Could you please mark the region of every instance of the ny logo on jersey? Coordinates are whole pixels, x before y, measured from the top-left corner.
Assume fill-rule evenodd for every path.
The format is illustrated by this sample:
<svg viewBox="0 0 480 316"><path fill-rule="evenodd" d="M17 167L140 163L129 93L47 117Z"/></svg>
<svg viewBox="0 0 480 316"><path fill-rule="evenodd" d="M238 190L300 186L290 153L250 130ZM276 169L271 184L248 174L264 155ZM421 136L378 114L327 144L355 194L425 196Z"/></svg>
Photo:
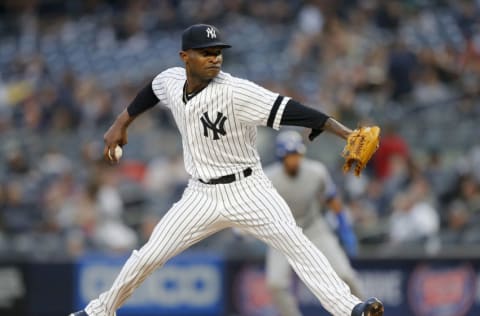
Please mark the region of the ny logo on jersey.
<svg viewBox="0 0 480 316"><path fill-rule="evenodd" d="M216 38L216 33L215 29L214 29L210 27L209 26L206 30L207 36L209 38Z"/></svg>
<svg viewBox="0 0 480 316"><path fill-rule="evenodd" d="M204 129L204 136L208 138L208 129L211 129L213 132L213 140L218 140L219 138L219 134L225 136L226 132L224 128L225 122L228 119L221 112L217 112L217 116L214 122L211 121L209 117L207 112L204 112L202 117L200 119L203 125Z"/></svg>

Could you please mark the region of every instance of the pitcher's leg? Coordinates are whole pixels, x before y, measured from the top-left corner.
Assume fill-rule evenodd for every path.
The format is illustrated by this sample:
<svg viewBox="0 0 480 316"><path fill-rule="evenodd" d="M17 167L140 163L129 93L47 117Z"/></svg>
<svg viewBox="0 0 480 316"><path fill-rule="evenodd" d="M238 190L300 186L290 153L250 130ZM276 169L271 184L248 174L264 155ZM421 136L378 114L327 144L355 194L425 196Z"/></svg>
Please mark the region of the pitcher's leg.
<svg viewBox="0 0 480 316"><path fill-rule="evenodd" d="M292 275L292 270L285 256L277 250L269 247L266 258L266 283L272 297L273 303L280 313L281 316L301 316L301 313L298 307L298 304L291 291Z"/></svg>
<svg viewBox="0 0 480 316"><path fill-rule="evenodd" d="M148 242L138 251L134 251L123 267L110 289L102 294L96 299L91 301L85 310L89 316L112 316L115 312L133 292L153 271L161 266L169 259L187 248L194 243L206 237L223 228L223 224L218 220L219 216L211 199L202 194L189 191L181 200L172 207L156 226Z"/></svg>
<svg viewBox="0 0 480 316"><path fill-rule="evenodd" d="M358 298L351 294L349 287L340 279L324 256L303 233L301 229L297 227L290 210L286 203L268 181L262 180L258 183L254 183L254 179L241 182L242 190L233 191L229 194L225 196L237 198L237 203L232 202L233 207L228 211L233 221L239 221L236 225L277 249L284 254L299 277L316 296L327 310L335 316L350 316L354 306L361 302Z"/></svg>
<svg viewBox="0 0 480 316"><path fill-rule="evenodd" d="M361 302L359 299L351 294L349 287L340 279L322 253L305 236L301 231L300 228L282 223L277 223L267 226L257 226L250 231L268 244L275 247L283 253L287 257L289 262L299 277L317 297L325 308L331 313L336 316L350 316L352 310L354 306Z"/></svg>

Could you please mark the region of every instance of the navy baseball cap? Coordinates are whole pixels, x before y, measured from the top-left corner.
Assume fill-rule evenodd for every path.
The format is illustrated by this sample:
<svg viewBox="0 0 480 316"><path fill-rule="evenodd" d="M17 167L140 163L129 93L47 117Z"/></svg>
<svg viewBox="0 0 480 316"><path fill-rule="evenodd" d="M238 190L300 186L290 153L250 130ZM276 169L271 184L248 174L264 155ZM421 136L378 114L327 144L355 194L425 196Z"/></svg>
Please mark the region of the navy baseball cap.
<svg viewBox="0 0 480 316"><path fill-rule="evenodd" d="M222 41L221 36L219 30L215 27L211 25L203 24L196 24L189 27L183 31L182 36L182 50L195 49L210 47L230 48L232 46L227 44Z"/></svg>

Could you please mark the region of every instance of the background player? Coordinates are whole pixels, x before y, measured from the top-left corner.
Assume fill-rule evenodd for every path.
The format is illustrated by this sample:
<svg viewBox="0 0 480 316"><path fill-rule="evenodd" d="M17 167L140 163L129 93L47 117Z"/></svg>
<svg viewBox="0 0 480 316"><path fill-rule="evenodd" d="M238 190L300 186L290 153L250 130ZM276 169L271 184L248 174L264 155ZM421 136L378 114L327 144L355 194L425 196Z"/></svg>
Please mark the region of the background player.
<svg viewBox="0 0 480 316"><path fill-rule="evenodd" d="M218 29L211 25L197 24L186 29L182 35L182 49L179 54L186 68L176 67L167 69L155 77L152 82L142 89L129 106L120 114L104 136L104 157L112 161L117 161L114 155L115 146L127 144L127 128L137 116L158 103L170 109L182 136L185 167L191 178L180 200L174 204L157 225L147 243L139 250L134 250L117 277L111 288L89 303L85 310L73 315L111 316L149 275L168 260L202 239L227 227L235 227L260 239L283 253L299 276L330 313L339 316L383 316L383 304L374 298L361 302L338 276L323 255L308 239L297 226L290 210L263 172L255 145L256 141L256 126L261 125L277 129L282 125L295 125L313 129L310 137L314 140L324 129L344 139L352 133L350 129L326 115L248 81L221 72L222 50L231 46L222 41Z"/></svg>
<svg viewBox="0 0 480 316"><path fill-rule="evenodd" d="M320 162L303 157L306 147L299 132L291 130L282 132L278 135L276 143L276 154L280 161L269 166L264 171L272 182L274 186L290 207L298 226L302 227L305 234L320 250L326 257L339 276L349 285L352 292L359 297L361 297L360 285L355 272L351 266L348 259L339 242L323 218L321 211L323 202L331 210L337 214L339 226L347 234L354 234L347 222L345 213L342 207L342 201L336 193L335 186L325 165ZM268 288L271 292L273 301L282 316L302 316L290 289L292 277L291 270L286 257L279 251L269 247L266 259L266 275Z"/></svg>

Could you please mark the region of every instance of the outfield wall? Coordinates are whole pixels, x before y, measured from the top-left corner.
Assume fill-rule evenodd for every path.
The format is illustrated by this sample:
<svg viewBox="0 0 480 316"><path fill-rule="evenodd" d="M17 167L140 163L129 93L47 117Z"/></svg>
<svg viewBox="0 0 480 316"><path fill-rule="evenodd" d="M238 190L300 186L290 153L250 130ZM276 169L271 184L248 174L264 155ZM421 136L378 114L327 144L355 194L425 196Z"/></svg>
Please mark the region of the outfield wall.
<svg viewBox="0 0 480 316"><path fill-rule="evenodd" d="M118 312L118 316L148 316L153 315L188 316L277 316L265 285L262 259L228 260L216 254L188 252L174 258L161 269L153 273ZM404 259L358 260L354 261L367 296L377 295L385 304L388 316L469 316L480 315L480 259ZM0 316L64 316L73 310L78 309L110 285L127 256L90 255L80 258L75 262L51 263L4 261L0 263ZM295 279L291 288L298 299L305 316L325 315L316 299L302 283Z"/></svg>

